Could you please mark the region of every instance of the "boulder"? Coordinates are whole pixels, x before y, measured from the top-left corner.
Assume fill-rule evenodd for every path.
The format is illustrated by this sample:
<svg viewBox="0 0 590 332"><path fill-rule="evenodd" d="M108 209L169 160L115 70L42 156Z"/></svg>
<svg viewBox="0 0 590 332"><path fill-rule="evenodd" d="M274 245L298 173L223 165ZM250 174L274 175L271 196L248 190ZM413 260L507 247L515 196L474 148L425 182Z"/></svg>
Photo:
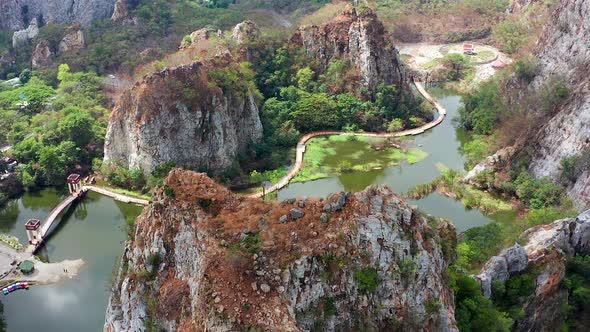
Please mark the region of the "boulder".
<svg viewBox="0 0 590 332"><path fill-rule="evenodd" d="M58 48L60 53L69 52L79 50L85 48L85 39L84 34L82 30L81 25L76 24L67 28L62 39L59 44Z"/></svg>
<svg viewBox="0 0 590 332"><path fill-rule="evenodd" d="M27 43L38 35L39 31L37 19L36 18L31 21L29 25L26 29L14 32L12 38L12 42L13 48L17 49L19 46Z"/></svg>
<svg viewBox="0 0 590 332"><path fill-rule="evenodd" d="M31 59L32 68L37 69L43 67L51 66L53 62L52 59L53 53L50 47L50 43L46 40L41 40L36 46Z"/></svg>

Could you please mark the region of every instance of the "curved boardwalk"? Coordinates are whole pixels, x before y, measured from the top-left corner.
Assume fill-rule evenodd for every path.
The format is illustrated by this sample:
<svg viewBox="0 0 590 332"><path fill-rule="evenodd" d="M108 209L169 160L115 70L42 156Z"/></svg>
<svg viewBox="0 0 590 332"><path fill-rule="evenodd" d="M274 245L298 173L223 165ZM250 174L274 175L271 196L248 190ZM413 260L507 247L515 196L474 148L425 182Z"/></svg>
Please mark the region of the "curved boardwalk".
<svg viewBox="0 0 590 332"><path fill-rule="evenodd" d="M419 135L443 122L448 111L426 91L422 83L418 82L414 82L415 85L420 94L436 108L438 115L436 119L420 127L403 131L391 133L356 133L337 131L322 131L309 133L301 137L297 145L296 154L296 160L294 165L287 175L281 179L278 183L267 189L265 192L270 193L279 190L288 185L291 180L295 177L302 167L306 148L306 143L312 138L321 136L338 135L345 135L369 137L386 138ZM253 198L259 198L263 196L263 193L256 193L247 196Z"/></svg>
<svg viewBox="0 0 590 332"><path fill-rule="evenodd" d="M98 193L102 195L107 196L119 201L126 203L131 203L135 204L144 205L144 206L149 205L149 201L144 199L137 198L113 192L106 189L94 186L84 186L82 190L85 191L92 191Z"/></svg>

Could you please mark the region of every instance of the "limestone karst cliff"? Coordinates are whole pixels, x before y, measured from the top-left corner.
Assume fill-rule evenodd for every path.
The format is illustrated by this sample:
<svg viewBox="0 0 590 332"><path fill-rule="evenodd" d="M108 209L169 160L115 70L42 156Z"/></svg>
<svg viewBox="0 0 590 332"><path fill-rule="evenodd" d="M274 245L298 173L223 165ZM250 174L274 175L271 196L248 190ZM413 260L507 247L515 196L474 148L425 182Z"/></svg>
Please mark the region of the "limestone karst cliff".
<svg viewBox="0 0 590 332"><path fill-rule="evenodd" d="M79 23L87 27L94 19L107 18L113 14L114 6L116 0L2 0L0 3L0 29L18 30L27 27L30 20L42 17L44 22L49 23Z"/></svg>
<svg viewBox="0 0 590 332"><path fill-rule="evenodd" d="M179 166L208 171L214 174L219 174L232 165L234 158L250 144L262 138L262 126L259 118L258 109L253 93L243 87L227 87L221 88L214 83L209 75L210 70L229 67L233 63L231 58L212 62L195 62L164 70L148 75L120 97L110 117L105 143L105 162L114 163L124 167L140 169L148 174L159 165L172 160Z"/></svg>
<svg viewBox="0 0 590 332"><path fill-rule="evenodd" d="M456 331L453 303L453 293L447 283L444 271L452 261L456 234L452 224L423 216L386 187L371 187L360 193L339 193L325 200L310 199L270 202L235 195L200 173L173 169L165 181L165 186L156 193L151 204L138 219L134 239L126 246L119 278L115 284L107 311L105 331L145 331L145 325L159 326L168 331L242 331L250 329L276 331L299 331L319 329L326 331L367 329L385 331L391 330Z"/></svg>
<svg viewBox="0 0 590 332"><path fill-rule="evenodd" d="M397 50L388 36L382 23L371 9L366 9L360 14L354 7L347 7L343 13L325 24L301 27L292 38L293 44L302 46L308 56L318 61L323 69L327 68L333 60L349 60L359 72L362 85L373 92L380 83L391 84L405 87L407 83L407 77Z"/></svg>
<svg viewBox="0 0 590 332"><path fill-rule="evenodd" d="M534 292L526 301L523 307L524 316L517 323L514 331L557 331L562 324L568 311L562 309L567 304L568 292L562 285L566 269L566 259L578 255L590 255L590 209L576 218L570 218L559 220L547 225L536 226L526 231L523 235L524 246L517 244L503 251L497 256L491 258L476 277L481 282L483 294L488 297L492 296L492 283L497 282L504 283L511 278L525 271L536 270L535 287Z"/></svg>
<svg viewBox="0 0 590 332"><path fill-rule="evenodd" d="M547 176L557 180L561 172L560 162L563 158L575 155L586 149L590 149L590 75L590 45L587 41L587 37L590 32L590 2L583 0L562 0L554 10L538 43L535 54L539 62L538 75L532 83L533 88L537 89L553 80L561 80L570 88L569 97L552 117L548 119L535 136L528 141L534 144L529 150L532 158L531 169L537 176ZM569 188L569 193L576 202L578 206L582 208L590 206L590 171L585 171Z"/></svg>

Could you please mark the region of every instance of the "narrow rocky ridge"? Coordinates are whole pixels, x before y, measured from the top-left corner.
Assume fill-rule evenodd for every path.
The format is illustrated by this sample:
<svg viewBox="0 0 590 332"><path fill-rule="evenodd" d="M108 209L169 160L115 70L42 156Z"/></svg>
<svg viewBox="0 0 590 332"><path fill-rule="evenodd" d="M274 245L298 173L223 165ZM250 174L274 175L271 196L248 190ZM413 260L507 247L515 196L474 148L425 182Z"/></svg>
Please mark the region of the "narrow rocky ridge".
<svg viewBox="0 0 590 332"><path fill-rule="evenodd" d="M157 322L167 330L184 331L210 330L233 331L254 328L275 331L308 331L319 323L325 331L352 330L362 325L379 330L398 329L407 330L456 331L452 291L448 286L444 271L452 261L456 236L453 226L447 222L424 217L386 187L371 187L360 193L339 193L325 200L309 199L269 202L234 195L202 174L174 169L165 181L165 187L157 192L152 203L138 219L135 237L126 247L121 274L110 299L105 326L106 331L145 331L144 321ZM436 310L427 310L428 303L437 303Z"/></svg>

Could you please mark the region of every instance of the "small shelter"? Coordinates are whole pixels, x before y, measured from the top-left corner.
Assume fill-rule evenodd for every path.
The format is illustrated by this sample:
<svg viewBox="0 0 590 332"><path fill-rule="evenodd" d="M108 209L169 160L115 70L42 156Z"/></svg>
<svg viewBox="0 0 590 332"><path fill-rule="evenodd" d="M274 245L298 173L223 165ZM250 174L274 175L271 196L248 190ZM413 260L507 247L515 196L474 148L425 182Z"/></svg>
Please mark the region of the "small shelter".
<svg viewBox="0 0 590 332"><path fill-rule="evenodd" d="M34 272L34 264L33 262L29 260L24 260L19 266L20 271L24 274L30 274Z"/></svg>
<svg viewBox="0 0 590 332"><path fill-rule="evenodd" d="M472 55L476 54L475 47L476 46L472 43L465 43L463 46L463 53L467 55Z"/></svg>
<svg viewBox="0 0 590 332"><path fill-rule="evenodd" d="M26 233L28 238L29 244L35 245L41 240L41 236L40 231L39 229L41 224L40 220L36 219L29 219L25 224Z"/></svg>
<svg viewBox="0 0 590 332"><path fill-rule="evenodd" d="M81 180L81 176L78 174L73 173L75 174L70 174L67 178L68 189L69 189L70 194L80 191L82 189Z"/></svg>

